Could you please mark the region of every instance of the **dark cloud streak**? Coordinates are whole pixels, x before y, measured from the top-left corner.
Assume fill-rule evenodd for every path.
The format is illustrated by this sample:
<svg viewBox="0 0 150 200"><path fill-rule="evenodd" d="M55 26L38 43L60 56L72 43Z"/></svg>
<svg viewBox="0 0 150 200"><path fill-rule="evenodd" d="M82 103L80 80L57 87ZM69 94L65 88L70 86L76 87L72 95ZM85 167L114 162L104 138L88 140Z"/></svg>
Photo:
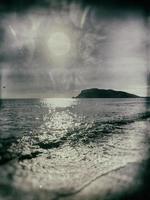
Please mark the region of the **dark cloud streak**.
<svg viewBox="0 0 150 200"><path fill-rule="evenodd" d="M39 0L1 0L0 7L2 11L9 11L7 12L16 11L23 11L33 7L40 7L47 8L47 6L55 6L67 4L72 3L72 2L79 3L86 6L89 5L94 6L92 5L100 6L102 5L108 7L116 7L126 9L133 9L131 10L141 9L141 7L145 7L150 5L150 4L149 0L41 0L43 1Z"/></svg>

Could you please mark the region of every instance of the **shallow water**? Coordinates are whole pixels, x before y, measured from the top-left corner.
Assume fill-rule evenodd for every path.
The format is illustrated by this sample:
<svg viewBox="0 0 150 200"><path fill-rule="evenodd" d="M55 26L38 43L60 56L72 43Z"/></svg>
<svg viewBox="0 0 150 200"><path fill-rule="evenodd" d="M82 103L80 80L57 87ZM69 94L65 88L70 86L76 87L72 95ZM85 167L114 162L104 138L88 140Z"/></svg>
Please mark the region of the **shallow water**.
<svg viewBox="0 0 150 200"><path fill-rule="evenodd" d="M1 187L0 191L0 195L4 199L15 199L16 192L19 199L24 199L28 192L33 194L33 190L38 191L49 191L52 196L53 191L61 193L72 193L79 190L98 177L112 171L128 165L130 163L139 163L146 158L147 146L146 136L147 130L147 122L150 118L150 114L146 109L144 99L41 99L37 100L29 99L23 100L3 100L0 112L0 178L0 183ZM135 173L129 176L124 175L126 182L133 182L139 170L135 170Z"/></svg>

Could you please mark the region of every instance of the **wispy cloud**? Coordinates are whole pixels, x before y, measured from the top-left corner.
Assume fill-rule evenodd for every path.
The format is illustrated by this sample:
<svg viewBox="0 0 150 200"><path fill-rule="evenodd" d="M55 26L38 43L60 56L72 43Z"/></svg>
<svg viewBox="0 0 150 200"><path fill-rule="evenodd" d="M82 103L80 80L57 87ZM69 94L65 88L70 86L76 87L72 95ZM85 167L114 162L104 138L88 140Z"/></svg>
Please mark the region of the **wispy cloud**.
<svg viewBox="0 0 150 200"><path fill-rule="evenodd" d="M32 7L22 13L14 12L3 14L0 21L3 37L1 41L0 59L3 75L2 84L6 86L2 91L3 97L20 97L24 95L30 97L35 96L39 97L50 96L72 96L82 89L90 87L111 88L122 90L139 94L145 94L145 54L144 50L145 30L143 23L142 12L139 10L132 13L128 10L124 10L120 13L118 8L97 7L90 4L84 5L74 2L70 3L51 2L47 8L39 7ZM63 52L58 56L56 52L53 52L53 45L57 42L56 51L62 44L65 48L65 42L61 42L62 38L66 38L65 41L70 42L69 46L69 50ZM55 43L48 44L55 37ZM136 87L137 83L143 90Z"/></svg>

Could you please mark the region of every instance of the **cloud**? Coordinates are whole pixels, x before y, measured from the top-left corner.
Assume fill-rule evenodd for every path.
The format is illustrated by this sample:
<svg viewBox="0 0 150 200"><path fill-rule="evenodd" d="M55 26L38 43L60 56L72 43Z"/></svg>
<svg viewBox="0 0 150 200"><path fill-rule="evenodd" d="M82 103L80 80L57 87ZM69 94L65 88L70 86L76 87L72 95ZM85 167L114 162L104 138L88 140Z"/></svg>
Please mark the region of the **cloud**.
<svg viewBox="0 0 150 200"><path fill-rule="evenodd" d="M3 84L7 85L6 90L1 92L4 97L16 97L24 95L30 97L34 96L38 97L57 96L72 96L82 89L92 87L122 89L130 92L137 83L140 87L144 87L145 82L145 53L144 51L145 29L143 20L142 11L138 10L132 12L128 10L121 10L117 7L112 9L106 6L101 6L97 7L88 3L83 5L75 2L69 3L66 0L61 3L51 1L51 6L44 8L37 1L38 8L33 6L21 13L17 12L10 12L2 16L0 21L3 36L1 40L0 60L3 70ZM71 43L71 49L68 55L64 57L58 57L52 55L48 45L48 41L51 35L60 32L66 35ZM141 94L146 92L140 90ZM57 10L58 6L61 9ZM135 93L138 91L135 88Z"/></svg>
<svg viewBox="0 0 150 200"><path fill-rule="evenodd" d="M138 0L71 0L73 1L67 0L29 0L31 1L27 0L1 0L0 6L1 10L3 10L9 12L10 12L15 10L22 11L32 8L41 8L53 7L64 6L64 7L71 2L72 4L72 2L84 5L98 6L102 5L107 7L111 7L115 5L115 7L118 6L116 7L127 9L131 9L133 10L141 8L142 6L149 5L149 3L148 1Z"/></svg>

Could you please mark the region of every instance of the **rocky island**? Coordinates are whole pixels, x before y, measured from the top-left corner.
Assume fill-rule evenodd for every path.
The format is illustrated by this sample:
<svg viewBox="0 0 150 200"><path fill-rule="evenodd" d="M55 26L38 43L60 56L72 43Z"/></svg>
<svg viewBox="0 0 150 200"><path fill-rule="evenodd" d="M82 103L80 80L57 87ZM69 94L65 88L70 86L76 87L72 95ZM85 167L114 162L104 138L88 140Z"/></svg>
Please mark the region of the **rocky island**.
<svg viewBox="0 0 150 200"><path fill-rule="evenodd" d="M111 90L113 89L107 89L109 90L105 89L92 88L90 89L86 89L81 91L79 95L74 98L140 98L140 96L139 96L125 92L121 91Z"/></svg>

